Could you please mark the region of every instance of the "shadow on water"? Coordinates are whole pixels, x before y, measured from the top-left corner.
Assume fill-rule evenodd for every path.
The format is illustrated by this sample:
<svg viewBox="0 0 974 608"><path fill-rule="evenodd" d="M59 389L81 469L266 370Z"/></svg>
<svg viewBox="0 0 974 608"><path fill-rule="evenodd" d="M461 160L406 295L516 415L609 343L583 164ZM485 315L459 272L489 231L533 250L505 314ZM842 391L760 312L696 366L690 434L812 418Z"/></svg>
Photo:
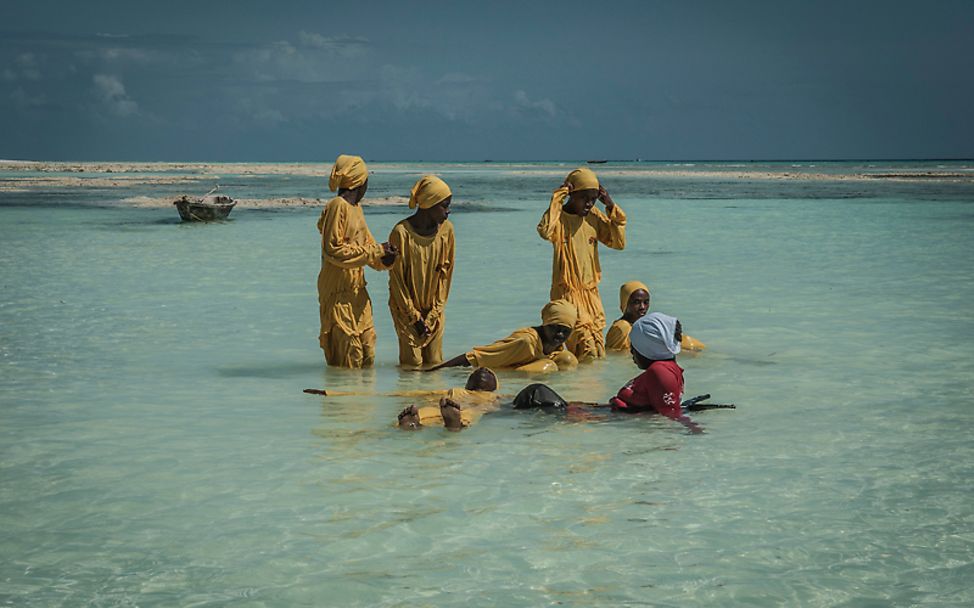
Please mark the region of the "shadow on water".
<svg viewBox="0 0 974 608"><path fill-rule="evenodd" d="M216 368L217 373L222 376L232 378L252 378L279 379L312 374L321 370L321 363L276 363L278 364L255 365L227 366Z"/></svg>
<svg viewBox="0 0 974 608"><path fill-rule="evenodd" d="M170 218L159 218L147 221L139 221L129 220L114 222L100 222L92 223L93 227L98 230L114 232L135 232L148 230L160 226L176 226L187 229L198 229L207 226L233 223L233 219L222 220L218 220L207 222L185 222L178 218Z"/></svg>

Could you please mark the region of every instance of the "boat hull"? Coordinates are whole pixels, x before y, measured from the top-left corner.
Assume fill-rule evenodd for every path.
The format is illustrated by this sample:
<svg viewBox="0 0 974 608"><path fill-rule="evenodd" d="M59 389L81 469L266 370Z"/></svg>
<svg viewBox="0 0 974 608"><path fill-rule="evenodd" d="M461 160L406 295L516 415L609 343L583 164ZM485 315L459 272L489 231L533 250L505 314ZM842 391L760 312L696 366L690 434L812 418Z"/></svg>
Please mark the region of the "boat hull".
<svg viewBox="0 0 974 608"><path fill-rule="evenodd" d="M237 202L233 201L226 204L209 204L182 199L174 202L181 219L188 222L204 222L225 220Z"/></svg>

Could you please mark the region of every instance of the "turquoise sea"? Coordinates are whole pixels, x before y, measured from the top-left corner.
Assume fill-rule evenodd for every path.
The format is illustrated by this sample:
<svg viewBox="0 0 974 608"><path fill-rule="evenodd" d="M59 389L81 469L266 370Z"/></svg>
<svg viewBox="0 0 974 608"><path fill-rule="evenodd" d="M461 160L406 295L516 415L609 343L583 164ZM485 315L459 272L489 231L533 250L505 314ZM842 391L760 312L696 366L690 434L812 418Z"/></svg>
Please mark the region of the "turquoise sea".
<svg viewBox="0 0 974 608"><path fill-rule="evenodd" d="M386 275L367 270L379 337L377 367L366 371L326 370L317 343L318 208L237 209L224 224L183 225L172 208L135 208L119 202L130 197L167 197L185 186L38 189L0 193L0 606L970 606L974 599L974 179L840 179L854 173L939 170L971 174L974 163L606 164L602 181L629 217L626 251L602 250L602 298L611 321L622 281L639 278L653 289L652 309L675 315L710 349L698 357L683 356L688 396L706 392L739 408L694 414L707 433L691 436L681 425L649 416L567 420L553 415L500 411L459 434L433 428L409 434L391 426L407 400L379 393L461 385L466 372L401 373L388 309ZM573 163L372 164L369 198L403 196L423 172L436 172L454 187L457 269L447 311L447 357L537 322L550 282L551 249L534 231L549 196ZM638 372L626 356L617 356L543 380L569 399L603 400ZM226 193L248 198L327 197L322 176L222 175ZM402 204L365 207L371 230L381 241L408 211ZM816 180L739 179L735 171L817 173ZM377 396L332 398L303 394L310 387L372 392ZM500 390L510 393L539 378L506 372Z"/></svg>

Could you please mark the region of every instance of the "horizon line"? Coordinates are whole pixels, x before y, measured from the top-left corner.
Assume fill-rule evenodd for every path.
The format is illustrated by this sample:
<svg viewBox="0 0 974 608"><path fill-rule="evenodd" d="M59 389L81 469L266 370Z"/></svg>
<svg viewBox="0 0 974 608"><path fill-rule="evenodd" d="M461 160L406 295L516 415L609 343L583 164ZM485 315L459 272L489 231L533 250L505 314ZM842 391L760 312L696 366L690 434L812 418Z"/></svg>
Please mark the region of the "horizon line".
<svg viewBox="0 0 974 608"><path fill-rule="evenodd" d="M772 163L805 162L974 162L974 157L925 157L881 158L852 157L848 158L722 158L628 159L425 159L365 158L366 162L387 163L569 163L592 164L627 163ZM0 162L31 163L172 163L217 164L275 163L282 164L311 164L331 161L318 159L308 160L195 160L93 159L84 160L72 159L30 159L0 158Z"/></svg>

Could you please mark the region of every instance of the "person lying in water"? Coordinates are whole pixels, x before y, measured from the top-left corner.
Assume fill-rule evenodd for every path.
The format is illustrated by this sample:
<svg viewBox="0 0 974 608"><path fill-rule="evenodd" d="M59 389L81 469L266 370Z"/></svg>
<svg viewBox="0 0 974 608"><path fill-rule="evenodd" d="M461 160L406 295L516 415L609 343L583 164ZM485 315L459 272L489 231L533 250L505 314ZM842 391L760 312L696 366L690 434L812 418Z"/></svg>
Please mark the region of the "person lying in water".
<svg viewBox="0 0 974 608"><path fill-rule="evenodd" d="M702 433L702 428L685 415L681 405L684 384L683 371L676 362L676 356L681 350L682 327L678 319L658 312L646 314L634 322L629 336L633 361L643 372L623 386L610 401L614 411L627 412L654 411L679 422L695 433Z"/></svg>
<svg viewBox="0 0 974 608"><path fill-rule="evenodd" d="M398 414L397 424L401 430L417 430L423 427L442 426L448 429L457 431L476 422L483 414L495 410L499 407L500 396L497 391L500 385L495 373L487 367L478 367L469 376L464 387L438 391L427 391L420 396L427 398L438 399L437 405L418 407L411 403ZM421 395L416 391L415 396Z"/></svg>
<svg viewBox="0 0 974 608"><path fill-rule="evenodd" d="M630 350L629 334L635 321L642 317L648 312L651 302L651 294L649 288L640 281L629 281L620 287L620 309L623 315L610 326L605 339L605 348L611 351L626 352ZM681 340L681 350L699 352L706 348L705 344L688 335L684 334Z"/></svg>
<svg viewBox="0 0 974 608"><path fill-rule="evenodd" d="M443 426L449 430L459 431L472 425L485 414L498 411L503 403L508 403L509 396L505 397L496 392L499 386L495 375L488 368L478 368L470 376L464 389L454 389L428 392L427 395L446 395L440 397L436 407L418 407L411 405L403 409L398 416L398 426L405 430L415 430L422 427ZM613 408L612 404L572 401L566 401L552 389L544 384L534 383L522 389L509 403L514 410L541 410L551 413L560 413L571 421L584 421L598 419L594 412L601 408ZM722 408L735 408L733 404L702 403L711 396L707 394L696 397L683 403L682 407L688 411Z"/></svg>
<svg viewBox="0 0 974 608"><path fill-rule="evenodd" d="M405 430L416 430L423 427L434 426L443 426L448 430L459 431L473 424L482 416L500 409L502 399L500 395L494 396L497 384L496 377L487 368L478 368L468 379L465 389L451 389L451 393L439 399L438 408L430 407L418 408L414 405L406 406L398 416L398 426ZM547 411L564 413L572 419L581 420L590 418L588 412L590 407L597 404L574 402L566 402L553 390L543 384L536 383L523 388L512 400L504 399L516 410L541 409ZM490 378L476 375L484 369L491 374ZM488 402L485 398L489 395L494 399ZM475 402L473 406L467 406L471 400ZM489 379L493 377L493 385Z"/></svg>
<svg viewBox="0 0 974 608"><path fill-rule="evenodd" d="M519 371L538 372L545 372L569 369L576 366L578 362L574 355L563 348L577 320L577 311L574 305L565 300L557 300L548 303L541 311L542 325L522 328L515 331L509 336L485 346L478 346L463 354L459 355L425 371L431 371L447 367L465 366L483 366L495 368L513 368Z"/></svg>

